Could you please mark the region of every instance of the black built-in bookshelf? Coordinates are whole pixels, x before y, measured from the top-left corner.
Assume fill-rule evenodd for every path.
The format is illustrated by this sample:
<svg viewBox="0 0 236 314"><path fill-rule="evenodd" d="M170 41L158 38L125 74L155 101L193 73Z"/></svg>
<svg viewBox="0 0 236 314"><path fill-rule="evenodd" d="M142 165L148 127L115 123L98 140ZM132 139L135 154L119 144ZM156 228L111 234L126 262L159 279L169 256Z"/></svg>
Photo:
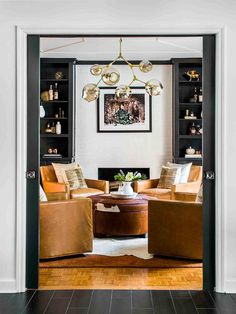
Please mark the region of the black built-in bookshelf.
<svg viewBox="0 0 236 314"><path fill-rule="evenodd" d="M173 161L179 163L193 162L193 164L200 165L202 164L202 158L185 158L186 150L190 146L203 155L202 148L202 135L200 134L190 135L190 128L194 122L194 124L202 128L202 109L203 103L198 101L194 103L192 99L196 88L198 95L202 86L202 58L184 58L172 59L173 65L173 120ZM184 74L190 70L196 70L200 75L199 80L195 80L189 81ZM198 119L186 119L186 110L194 113L194 116Z"/></svg>
<svg viewBox="0 0 236 314"><path fill-rule="evenodd" d="M55 83L57 83L58 91L58 100L44 101L41 98L41 104L45 111L45 117L40 118L40 161L41 165L45 164L49 164L52 162L68 163L74 161L74 113L75 93L74 89L75 81L75 69L76 59L43 58L41 58L40 92L48 91L51 84L55 89ZM45 129L48 123L52 126L52 124L55 124L59 121L61 125L61 134L56 134L46 133ZM47 158L45 156L50 148L55 149L56 147L58 155L53 154ZM55 76L56 72L63 72L63 79L56 79ZM63 111L63 115L58 113ZM54 117L57 113L59 117Z"/></svg>

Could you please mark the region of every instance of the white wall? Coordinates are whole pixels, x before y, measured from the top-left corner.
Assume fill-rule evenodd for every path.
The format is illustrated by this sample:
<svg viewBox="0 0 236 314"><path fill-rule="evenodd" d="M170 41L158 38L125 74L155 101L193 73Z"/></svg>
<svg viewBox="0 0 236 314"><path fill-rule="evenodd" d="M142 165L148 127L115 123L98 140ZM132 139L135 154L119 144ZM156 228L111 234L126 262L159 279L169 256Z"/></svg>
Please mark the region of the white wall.
<svg viewBox="0 0 236 314"><path fill-rule="evenodd" d="M144 74L137 70L135 72L141 80L146 81L151 78L156 78L160 80L165 88L160 96L152 97L152 117L153 125L151 133L97 133L97 106L96 102L88 102L82 99L82 90L84 85L88 83L96 83L99 79L91 75L89 70L90 66L84 65L78 66L77 77L77 100L76 109L77 113L76 118L76 159L82 167L84 174L87 178L97 178L98 172L98 167L145 167L150 168L150 174L152 178L159 176L161 165L172 158L172 138L171 134L172 126L172 69L171 65L156 65L151 72ZM132 80L132 71L126 66L116 66L122 76L119 84L126 84ZM134 83L133 86L142 86L142 83Z"/></svg>
<svg viewBox="0 0 236 314"><path fill-rule="evenodd" d="M0 134L1 152L0 156L1 172L1 180L0 197L1 201L0 212L0 290L14 289L15 271L15 248L17 235L15 231L16 209L16 187L15 183L16 175L16 87L16 25L31 26L37 28L50 26L55 28L74 27L78 29L87 27L94 30L94 34L100 27L109 33L113 31L117 33L129 32L154 33L162 28L171 29L182 29L183 33L192 28L199 28L199 32L206 27L225 26L226 30L225 48L226 66L224 73L224 94L227 100L223 105L226 112L225 121L226 119L225 148L224 153L228 167L225 167L224 176L224 182L225 196L222 210L226 218L224 222L225 230L222 239L226 244L223 248L224 265L222 267L223 281L220 287L223 291L236 291L236 252L235 248L236 238L235 182L236 172L234 165L236 150L236 142L231 140L236 133L235 83L236 79L235 63L236 47L235 35L236 31L236 2L232 0L200 0L196 1L180 0L159 1L155 0L121 2L113 0L90 0L77 2L63 1L46 1L39 2L33 1L23 2L19 1L11 2L0 2L0 37L1 41L0 58L1 67L0 84L0 102L1 106L0 125Z"/></svg>

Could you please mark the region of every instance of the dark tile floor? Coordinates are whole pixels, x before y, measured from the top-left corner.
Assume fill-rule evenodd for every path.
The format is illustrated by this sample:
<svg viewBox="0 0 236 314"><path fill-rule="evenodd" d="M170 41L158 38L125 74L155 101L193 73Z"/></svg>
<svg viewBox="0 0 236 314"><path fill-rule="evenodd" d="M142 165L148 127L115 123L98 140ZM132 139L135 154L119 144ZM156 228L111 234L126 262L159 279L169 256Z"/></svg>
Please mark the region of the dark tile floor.
<svg viewBox="0 0 236 314"><path fill-rule="evenodd" d="M157 313L164 314L172 313L185 314L199 313L202 314L211 313L236 314L236 294L227 294L211 293L200 291L171 291L115 290L72 290L42 291L28 290L27 292L16 294L0 294L0 314L26 314L30 313L37 314L45 313L62 314L73 314L77 313L82 314L151 314Z"/></svg>

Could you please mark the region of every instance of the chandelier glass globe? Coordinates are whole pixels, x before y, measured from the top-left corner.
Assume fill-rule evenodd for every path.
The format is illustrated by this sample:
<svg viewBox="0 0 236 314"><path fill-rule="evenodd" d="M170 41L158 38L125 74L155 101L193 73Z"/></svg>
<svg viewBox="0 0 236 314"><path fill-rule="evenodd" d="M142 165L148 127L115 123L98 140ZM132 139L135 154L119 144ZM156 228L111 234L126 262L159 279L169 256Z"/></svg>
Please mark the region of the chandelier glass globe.
<svg viewBox="0 0 236 314"><path fill-rule="evenodd" d="M125 85L121 85L117 87L115 91L115 95L116 99L121 100L119 101L123 101L128 100L131 94L131 90L129 86Z"/></svg>
<svg viewBox="0 0 236 314"><path fill-rule="evenodd" d="M95 65L92 65L90 69L90 73L95 76L97 76L101 75L103 69L101 65L97 64L93 64Z"/></svg>
<svg viewBox="0 0 236 314"><path fill-rule="evenodd" d="M103 82L107 85L114 85L118 83L120 78L120 74L118 70L116 68L112 67L108 67L103 70L102 77Z"/></svg>
<svg viewBox="0 0 236 314"><path fill-rule="evenodd" d="M160 81L159 81L155 79L150 79L152 80L147 81L145 85L145 88L148 94L152 96L156 96L160 95L163 89L163 86Z"/></svg>
<svg viewBox="0 0 236 314"><path fill-rule="evenodd" d="M84 99L89 102L93 101L97 99L98 99L99 95L100 95L100 91L98 87L94 84L88 84L86 85L85 85L83 89L82 94L83 99Z"/></svg>
<svg viewBox="0 0 236 314"><path fill-rule="evenodd" d="M145 72L143 73L147 73L151 71L153 67L152 63L148 60L144 60L139 63L139 67L140 71Z"/></svg>

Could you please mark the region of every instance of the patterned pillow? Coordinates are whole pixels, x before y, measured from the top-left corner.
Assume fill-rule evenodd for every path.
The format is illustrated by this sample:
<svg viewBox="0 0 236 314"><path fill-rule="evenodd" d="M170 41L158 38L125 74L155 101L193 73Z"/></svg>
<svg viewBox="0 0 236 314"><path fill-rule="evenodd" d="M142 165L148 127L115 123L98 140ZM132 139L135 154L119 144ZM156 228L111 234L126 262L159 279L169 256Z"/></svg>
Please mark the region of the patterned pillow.
<svg viewBox="0 0 236 314"><path fill-rule="evenodd" d="M57 163L52 163L52 165L54 169L57 179L59 183L65 183L64 179L63 178L63 174L65 170L73 170L79 168L79 166L78 164L74 162L74 163L65 164Z"/></svg>
<svg viewBox="0 0 236 314"><path fill-rule="evenodd" d="M170 189L171 187L171 185L178 183L181 173L181 168L172 168L164 166L162 166L161 174L160 179L157 186L159 188L163 188Z"/></svg>
<svg viewBox="0 0 236 314"><path fill-rule="evenodd" d="M83 174L81 169L80 167L72 170L65 170L63 173L63 178L65 183L69 183L70 189L72 190L82 188L87 188L87 185L83 176Z"/></svg>
<svg viewBox="0 0 236 314"><path fill-rule="evenodd" d="M201 183L199 190L199 191L196 198L196 202L198 202L202 203L203 201L203 184Z"/></svg>

